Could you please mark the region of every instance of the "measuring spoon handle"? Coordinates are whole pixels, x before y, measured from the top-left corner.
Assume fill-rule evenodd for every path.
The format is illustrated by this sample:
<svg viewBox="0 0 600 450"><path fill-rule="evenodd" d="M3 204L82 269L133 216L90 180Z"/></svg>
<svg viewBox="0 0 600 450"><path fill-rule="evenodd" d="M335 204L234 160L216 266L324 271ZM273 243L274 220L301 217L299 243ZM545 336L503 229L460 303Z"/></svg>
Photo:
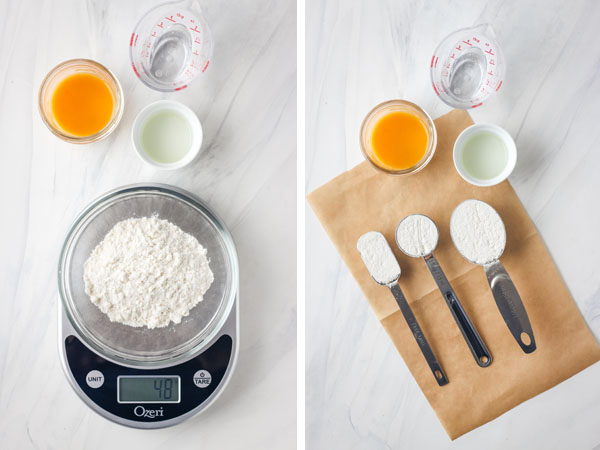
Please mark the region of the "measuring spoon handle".
<svg viewBox="0 0 600 450"><path fill-rule="evenodd" d="M401 290L397 282L388 286L393 294L400 309L408 325L412 332L414 337L434 376L439 386L447 385L448 380L444 372L436 358L408 303Z"/></svg>
<svg viewBox="0 0 600 450"><path fill-rule="evenodd" d="M492 356L474 325L471 321L446 277L432 253L424 258L428 267L462 334L477 364L482 367L488 367L492 362Z"/></svg>
<svg viewBox="0 0 600 450"><path fill-rule="evenodd" d="M522 301L514 284L500 261L497 261L484 266L485 272L491 289L498 308L503 318L511 333L521 348L526 353L531 353L536 350L536 345L534 336L528 315Z"/></svg>

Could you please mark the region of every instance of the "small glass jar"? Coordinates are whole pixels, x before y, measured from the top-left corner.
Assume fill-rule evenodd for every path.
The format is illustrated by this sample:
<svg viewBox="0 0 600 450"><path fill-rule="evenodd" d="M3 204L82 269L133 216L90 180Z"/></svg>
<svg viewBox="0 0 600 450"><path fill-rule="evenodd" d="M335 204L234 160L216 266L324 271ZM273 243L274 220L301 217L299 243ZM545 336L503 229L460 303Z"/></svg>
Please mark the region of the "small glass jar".
<svg viewBox="0 0 600 450"><path fill-rule="evenodd" d="M407 175L416 173L423 169L429 162L433 156L437 143L437 135L434 123L430 116L421 108L415 104L405 100L391 100L378 105L369 112L362 123L360 134L360 141L362 153L369 162L376 168L388 174L397 175ZM373 130L378 121L386 115L394 112L407 112L417 117L425 128L428 136L427 144L427 148L424 155L418 163L411 167L404 169L396 169L386 165L377 158L372 146L372 138Z"/></svg>
<svg viewBox="0 0 600 450"><path fill-rule="evenodd" d="M43 121L51 132L63 140L71 143L84 144L98 141L109 135L117 126L123 114L123 92L120 84L112 72L102 65L94 61L86 59L74 59L63 62L52 69L44 79L39 90L38 103L40 113ZM88 73L96 76L105 82L113 97L114 102L113 112L111 118L105 127L96 133L88 136L79 136L71 134L62 129L56 121L52 112L52 97L59 83L69 76L78 73Z"/></svg>

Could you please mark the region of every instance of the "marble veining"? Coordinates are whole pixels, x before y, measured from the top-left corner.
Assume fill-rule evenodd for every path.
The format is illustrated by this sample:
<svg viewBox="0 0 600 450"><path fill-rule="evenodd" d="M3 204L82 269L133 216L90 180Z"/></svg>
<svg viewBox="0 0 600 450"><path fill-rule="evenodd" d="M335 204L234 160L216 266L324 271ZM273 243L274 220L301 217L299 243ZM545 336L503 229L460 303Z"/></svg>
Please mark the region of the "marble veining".
<svg viewBox="0 0 600 450"><path fill-rule="evenodd" d="M2 59L0 74L0 187L3 209L0 225L0 284L2 291L0 298L0 445L3 449L210 448L296 448L296 312L295 285L296 69L296 2L267 0L227 2L200 1L215 41L214 56L206 73L188 88L173 94L156 93L139 82L130 67L128 40L140 16L161 0L125 2L54 0L45 1L25 0L17 2L0 0L0 52ZM207 201L229 225L237 245L241 269L241 346L237 369L226 391L207 412L173 428L148 432L120 427L96 415L74 394L62 372L57 352L57 261L62 241L74 217L92 200L113 188L136 182L165 182L188 190ZM98 60L114 71L124 90L125 110L120 126L105 141L86 146L69 145L55 138L44 126L37 111L37 92L44 75L60 61L81 57ZM201 119L205 138L201 155L187 168L171 172L160 172L144 165L135 154L129 137L135 114L150 102L164 98L174 99L191 107Z"/></svg>
<svg viewBox="0 0 600 450"><path fill-rule="evenodd" d="M492 122L504 127L515 137L519 160L510 180L545 241L581 311L596 338L600 338L600 279L598 270L600 215L596 206L600 183L596 171L600 163L600 128L595 124L600 96L600 47L596 43L600 6L595 1L487 1L411 1L306 0L306 92L306 189L307 193L362 160L357 134L365 114L379 102L392 98L404 98L418 103L435 118L450 110L435 95L430 85L429 64L435 47L449 32L488 21L495 28L507 61L506 79L497 96L471 112L474 122ZM598 364L451 443L449 439L309 207L306 211L306 307L307 449L349 448L372 449L390 448L587 449L599 447L600 397Z"/></svg>

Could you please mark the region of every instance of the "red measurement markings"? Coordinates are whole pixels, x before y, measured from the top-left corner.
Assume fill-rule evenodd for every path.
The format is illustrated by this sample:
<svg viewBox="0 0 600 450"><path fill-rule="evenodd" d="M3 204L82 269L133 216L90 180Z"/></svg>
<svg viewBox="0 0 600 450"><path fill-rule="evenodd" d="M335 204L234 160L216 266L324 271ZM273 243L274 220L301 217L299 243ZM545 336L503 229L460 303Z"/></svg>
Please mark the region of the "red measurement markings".
<svg viewBox="0 0 600 450"><path fill-rule="evenodd" d="M190 18L190 23L195 23L195 20L192 18Z"/></svg>
<svg viewBox="0 0 600 450"><path fill-rule="evenodd" d="M490 59L489 64L491 65L495 65L495 63L494 59Z"/></svg>
<svg viewBox="0 0 600 450"><path fill-rule="evenodd" d="M432 83L433 88L435 92L438 96L440 95L434 83Z"/></svg>
<svg viewBox="0 0 600 450"><path fill-rule="evenodd" d="M177 12L179 13L176 13L176 16L181 19L184 19L184 17L181 13Z"/></svg>
<svg viewBox="0 0 600 450"><path fill-rule="evenodd" d="M459 44L456 48L456 50L461 51L462 49L461 45Z"/></svg>
<svg viewBox="0 0 600 450"><path fill-rule="evenodd" d="M435 54L434 56L433 54L430 67L434 67Z"/></svg>
<svg viewBox="0 0 600 450"><path fill-rule="evenodd" d="M471 42L470 44L470 39L468 39L465 41L463 40L462 42L470 46L472 46Z"/></svg>
<svg viewBox="0 0 600 450"><path fill-rule="evenodd" d="M198 56L199 54L197 50L196 49L193 53L193 55Z"/></svg>
<svg viewBox="0 0 600 450"><path fill-rule="evenodd" d="M132 45L136 46L138 38L138 35L135 36L134 44Z"/></svg>
<svg viewBox="0 0 600 450"><path fill-rule="evenodd" d="M197 26L197 25L193 27L195 28L190 28L191 31L194 31L198 33L201 33L200 29L199 31Z"/></svg>
<svg viewBox="0 0 600 450"><path fill-rule="evenodd" d="M207 61L203 69L202 68L202 73L204 73L208 67L210 61Z"/></svg>
<svg viewBox="0 0 600 450"><path fill-rule="evenodd" d="M480 106L484 103L481 102L479 103L474 105L470 108L475 108Z"/></svg>
<svg viewBox="0 0 600 450"><path fill-rule="evenodd" d="M495 55L492 51L492 49L488 49L490 50L486 50L485 53L487 53L493 56L494 55Z"/></svg>
<svg viewBox="0 0 600 450"><path fill-rule="evenodd" d="M481 41L475 37L473 37L472 40L478 43L482 42Z"/></svg>
<svg viewBox="0 0 600 450"><path fill-rule="evenodd" d="M136 77L140 78L140 75L137 70L134 64L132 62L132 66L134 73L138 76Z"/></svg>
<svg viewBox="0 0 600 450"><path fill-rule="evenodd" d="M200 44L201 42L199 37L197 37L194 39L194 43Z"/></svg>
<svg viewBox="0 0 600 450"><path fill-rule="evenodd" d="M502 84L502 82L501 80L498 86L497 86L496 90L497 92L500 88Z"/></svg>
<svg viewBox="0 0 600 450"><path fill-rule="evenodd" d="M183 85L183 86L176 88L175 91L178 91L183 89L187 87L187 85Z"/></svg>
<svg viewBox="0 0 600 450"><path fill-rule="evenodd" d="M434 68L438 67L437 66L438 58L436 57L434 65Z"/></svg>
<svg viewBox="0 0 600 450"><path fill-rule="evenodd" d="M156 37L157 33L155 30L151 35L152 37Z"/></svg>
<svg viewBox="0 0 600 450"><path fill-rule="evenodd" d="M492 71L490 70L488 73L488 75L493 76L494 75Z"/></svg>
<svg viewBox="0 0 600 450"><path fill-rule="evenodd" d="M163 28L164 27L164 23L163 22L159 22L161 23L157 24L158 27Z"/></svg>
<svg viewBox="0 0 600 450"><path fill-rule="evenodd" d="M452 59L454 59L455 58L455 54L454 53L449 57Z"/></svg>
<svg viewBox="0 0 600 450"><path fill-rule="evenodd" d="M133 46L134 38L135 37L135 33L132 33L130 41L130 46Z"/></svg>
<svg viewBox="0 0 600 450"><path fill-rule="evenodd" d="M171 21L171 22L175 22L175 20L174 20L172 15L169 17L165 17L165 19Z"/></svg>

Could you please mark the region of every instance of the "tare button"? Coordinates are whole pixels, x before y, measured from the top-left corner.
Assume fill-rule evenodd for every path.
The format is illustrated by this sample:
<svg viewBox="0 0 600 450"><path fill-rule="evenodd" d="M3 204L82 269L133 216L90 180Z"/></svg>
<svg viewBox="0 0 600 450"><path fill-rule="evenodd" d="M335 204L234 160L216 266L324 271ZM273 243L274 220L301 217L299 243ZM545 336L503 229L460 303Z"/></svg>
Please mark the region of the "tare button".
<svg viewBox="0 0 600 450"><path fill-rule="evenodd" d="M86 376L86 382L89 387L95 389L99 388L103 385L104 381L104 378L103 373L97 370L91 370Z"/></svg>
<svg viewBox="0 0 600 450"><path fill-rule="evenodd" d="M204 370L199 370L194 374L193 379L194 385L199 388L204 388L208 387L211 383L212 379L211 375L208 371Z"/></svg>

